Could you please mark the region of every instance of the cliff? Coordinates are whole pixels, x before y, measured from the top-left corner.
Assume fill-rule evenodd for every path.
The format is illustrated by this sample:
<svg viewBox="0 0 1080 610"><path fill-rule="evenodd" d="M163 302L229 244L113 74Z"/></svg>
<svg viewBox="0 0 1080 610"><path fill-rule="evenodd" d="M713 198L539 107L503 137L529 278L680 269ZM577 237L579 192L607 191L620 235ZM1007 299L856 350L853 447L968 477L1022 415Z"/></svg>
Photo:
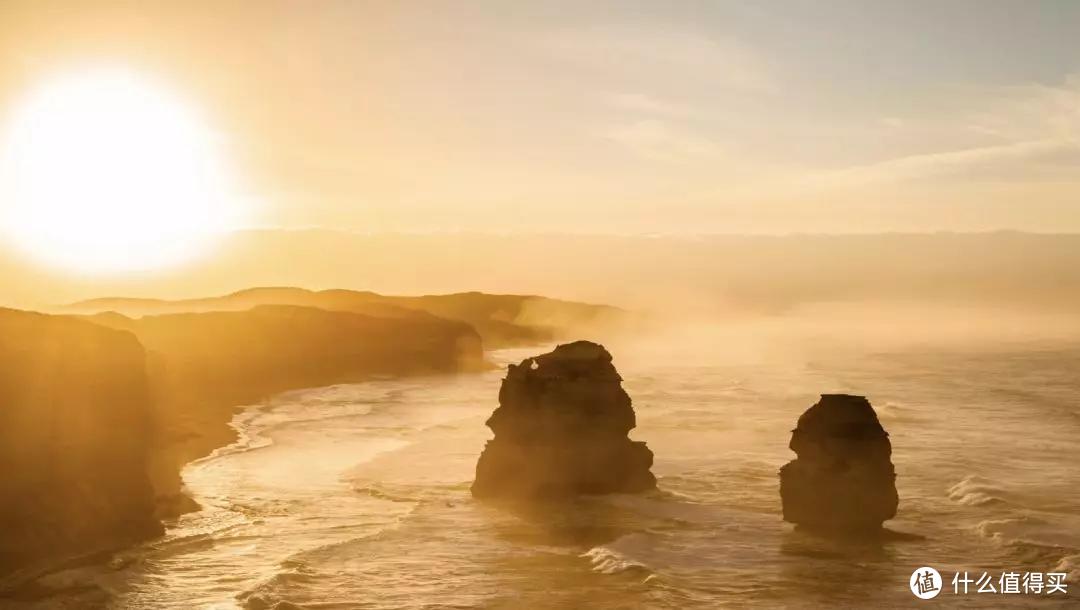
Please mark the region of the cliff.
<svg viewBox="0 0 1080 610"><path fill-rule="evenodd" d="M234 440L229 423L236 409L282 391L366 380L374 376L435 374L474 370L485 366L479 333L467 323L416 310L382 304L370 306L383 315L285 305L264 305L240 311L217 311L129 317L113 312L87 316L59 316L0 309L0 465L5 475L0 484L0 572L26 565L27 561L113 548L162 533L159 519L197 508L183 492L179 473L184 464ZM624 438L634 421L627 397L622 392L607 356L608 389L593 394L617 401L608 407L620 413L623 438L619 450L640 460L649 452ZM309 294L316 300L355 297L329 291Z"/></svg>
<svg viewBox="0 0 1080 610"><path fill-rule="evenodd" d="M89 317L97 323L132 332L150 353L150 377L154 396L152 474L163 516L193 508L181 492L180 469L184 464L232 441L234 432L228 426L237 405L251 404L273 394L293 389L356 382L380 375L413 375L474 370L484 365L479 336L469 325L428 316L388 319L346 312L287 306L260 306L249 310L150 316L134 319L112 313Z"/></svg>
<svg viewBox="0 0 1080 610"><path fill-rule="evenodd" d="M430 317L383 318L340 311L328 311L309 307L261 306L248 310L149 316L134 319L115 314L105 314L88 318L96 323L132 332L147 349L165 360L173 377L180 378L188 388L208 389L225 401L252 399L287 389L347 382L372 375L447 372L476 369L483 361L480 338L469 325Z"/></svg>
<svg viewBox="0 0 1080 610"><path fill-rule="evenodd" d="M883 522L894 517L898 506L894 467L891 461L891 444L871 405L864 397L841 394L824 394L819 401L800 416L789 445L798 457L780 469L780 489L785 520L815 531L832 534L861 534L879 532Z"/></svg>
<svg viewBox="0 0 1080 610"><path fill-rule="evenodd" d="M613 307L573 302L528 295L499 295L474 292L410 297L381 295L371 292L334 289L319 291L285 287L279 288L268 287L248 289L217 297L168 301L155 299L107 298L88 300L62 307L63 312L89 314L111 311L131 316L214 311L244 310L261 305L291 305L357 313L379 317L420 320L436 318L467 323L478 331L488 349L545 343L568 336L583 329L626 323L628 313Z"/></svg>
<svg viewBox="0 0 1080 610"><path fill-rule="evenodd" d="M645 491L655 487L657 481L650 471L653 455L643 442L633 442L626 435L637 425L630 398L621 385L621 378L612 363L612 356L600 345L585 340L559 346L553 351L509 366L499 394L499 406L486 423L494 433L478 460L472 494L479 498L495 497L523 499L556 498L578 495Z"/></svg>
<svg viewBox="0 0 1080 610"><path fill-rule="evenodd" d="M39 557L102 550L161 533L162 526L154 517L154 493L146 472L150 407L144 349L131 333L105 328L82 320L0 308L0 473L0 573Z"/></svg>

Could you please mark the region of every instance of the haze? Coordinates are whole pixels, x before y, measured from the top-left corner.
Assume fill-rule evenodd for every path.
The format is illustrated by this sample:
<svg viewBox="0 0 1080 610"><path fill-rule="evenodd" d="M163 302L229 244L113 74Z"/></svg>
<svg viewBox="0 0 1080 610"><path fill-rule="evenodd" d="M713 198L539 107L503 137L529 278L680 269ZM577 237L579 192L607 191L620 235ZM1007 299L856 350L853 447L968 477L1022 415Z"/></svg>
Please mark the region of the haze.
<svg viewBox="0 0 1080 610"><path fill-rule="evenodd" d="M1064 0L479 1L258 0L116 1L0 0L0 608L369 608L897 608L926 597L986 610L1068 604L1080 580L1080 66L1080 2Z"/></svg>

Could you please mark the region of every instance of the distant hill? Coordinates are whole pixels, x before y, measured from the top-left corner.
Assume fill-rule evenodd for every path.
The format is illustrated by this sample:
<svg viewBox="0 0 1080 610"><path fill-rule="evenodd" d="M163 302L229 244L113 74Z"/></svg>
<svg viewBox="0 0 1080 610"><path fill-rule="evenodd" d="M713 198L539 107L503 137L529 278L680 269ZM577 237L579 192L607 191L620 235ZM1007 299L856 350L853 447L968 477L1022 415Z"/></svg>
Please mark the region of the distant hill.
<svg viewBox="0 0 1080 610"><path fill-rule="evenodd" d="M128 316L138 316L193 312L246 310L261 305L286 305L312 307L333 311L345 311L383 318L418 320L436 318L465 322L478 331L488 349L550 342L570 336L585 329L620 323L627 319L627 313L617 308L525 295L499 295L474 292L421 296L387 296L369 292L337 289L318 291L286 287L265 287L248 289L217 297L177 300L125 298L101 298L82 301L60 308L65 313L93 314L112 311Z"/></svg>
<svg viewBox="0 0 1080 610"><path fill-rule="evenodd" d="M4 304L32 309L104 295L135 295L168 299L225 294L240 286L291 286L359 288L385 294L450 294L463 286L486 293L551 296L578 302L604 303L681 318L686 315L788 313L810 305L838 303L920 303L928 305L1071 312L1080 296L1080 234L1038 234L1017 232L746 235L625 235L449 233L373 234L321 229L239 231L225 238L213 255L180 267L141 274L87 277L36 267L0 246L0 297Z"/></svg>

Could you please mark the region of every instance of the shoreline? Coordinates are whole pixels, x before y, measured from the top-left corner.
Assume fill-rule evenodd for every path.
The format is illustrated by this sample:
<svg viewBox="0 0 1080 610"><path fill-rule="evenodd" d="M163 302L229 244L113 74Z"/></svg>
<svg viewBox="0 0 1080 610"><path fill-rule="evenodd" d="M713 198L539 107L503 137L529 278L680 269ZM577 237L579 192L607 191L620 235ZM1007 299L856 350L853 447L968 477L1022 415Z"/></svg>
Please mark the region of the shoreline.
<svg viewBox="0 0 1080 610"><path fill-rule="evenodd" d="M241 432L233 424L238 416L251 409L264 408L275 396L342 385L356 385L382 379L398 380L431 377L445 377L478 374L498 367L487 360L487 366L475 370L393 375L366 375L363 379L289 388L226 407L214 405L209 401L199 401L203 410L197 420L201 434L186 436L180 444L156 450L148 459L148 469L152 466L159 470L150 477L155 488L159 490L155 515L162 523L164 531L156 537L136 539L60 557L43 558L34 563L0 575L0 601L36 602L90 588L83 583L75 582L65 586L53 586L39 581L72 570L108 566L121 554L166 541L182 516L206 509L188 489L182 475L187 466L216 457L215 453L241 441ZM177 461L181 455L185 458L181 463Z"/></svg>
<svg viewBox="0 0 1080 610"><path fill-rule="evenodd" d="M233 424L236 417L250 408L263 406L274 397L289 393L343 385L362 384L381 379L408 379L479 374L499 367L485 358L484 365L473 369L440 372L430 371L392 375L365 374L361 378L332 383L289 387L248 400L230 401L231 406L221 406L222 402L198 401L203 406L198 411L180 408L187 415L197 415L197 419L188 419L187 424L195 423L200 433L187 435L178 443L155 449L148 457L151 480L157 493L157 517L163 521L174 520L185 514L201 510L197 500L190 495L183 480L183 471L188 465L211 457L214 453L239 441L240 433ZM168 434L170 430L158 430L155 434ZM168 409L177 410L175 403Z"/></svg>

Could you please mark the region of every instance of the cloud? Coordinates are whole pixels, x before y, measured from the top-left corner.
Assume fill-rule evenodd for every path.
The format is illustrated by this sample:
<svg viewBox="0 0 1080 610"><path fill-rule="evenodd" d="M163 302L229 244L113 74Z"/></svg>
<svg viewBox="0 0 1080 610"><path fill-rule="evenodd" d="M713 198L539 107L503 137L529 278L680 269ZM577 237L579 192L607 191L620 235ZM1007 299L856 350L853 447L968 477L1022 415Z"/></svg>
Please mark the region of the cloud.
<svg viewBox="0 0 1080 610"><path fill-rule="evenodd" d="M968 127L973 131L1008 140L1029 140L1051 138L1080 143L1080 75L1070 75L1059 86L1037 85L1025 85L1004 88L994 92L985 93L993 102L969 118Z"/></svg>
<svg viewBox="0 0 1080 610"><path fill-rule="evenodd" d="M638 156L655 161L670 162L684 162L714 159L720 155L721 149L713 142L690 131L679 128L666 121L654 119L644 119L611 127L603 134L606 138L623 146Z"/></svg>
<svg viewBox="0 0 1080 610"><path fill-rule="evenodd" d="M881 126L889 130L899 130L904 128L906 123L903 118L895 117L885 117L880 120Z"/></svg>
<svg viewBox="0 0 1080 610"><path fill-rule="evenodd" d="M673 118L685 118L697 116L701 114L700 110L689 104L655 96L638 93L615 93L607 96L607 101L610 106L618 109L646 115L655 115Z"/></svg>
<svg viewBox="0 0 1080 610"><path fill-rule="evenodd" d="M778 83L769 64L758 54L736 39L729 37L709 36L692 29L621 24L579 28L569 28L546 32L540 40L541 46L557 57L607 76L637 77L649 75L695 84L704 83L711 87L749 91L772 91Z"/></svg>
<svg viewBox="0 0 1080 610"><path fill-rule="evenodd" d="M754 162L745 155L728 153L719 159L728 169L723 187L708 187L692 199L704 205L733 207L754 214L783 209L792 214L820 214L822 218L843 209L849 221L868 206L915 206L895 208L899 218L903 209L924 209L928 206L945 205L949 207L991 205L1008 200L1011 204L1058 205L1063 201L1075 201L1080 178L1080 77L1072 76L1057 86L1038 85L969 89L961 96L955 90L937 106L956 110L928 113L886 116L875 122L873 130L855 131L860 138L844 140L866 152L868 161L832 168L811 157L795 158L790 162ZM911 144L934 144L937 150L869 160L869 155ZM823 125L823 135L852 124Z"/></svg>
<svg viewBox="0 0 1080 610"><path fill-rule="evenodd" d="M1007 166L1042 159L1051 159L1080 149L1076 143L1060 139L1043 139L933 153L906 156L866 165L851 167L836 171L823 173L812 177L808 182L821 186L838 186L851 187L883 182L922 179L973 172L992 166Z"/></svg>
<svg viewBox="0 0 1080 610"><path fill-rule="evenodd" d="M943 178L988 176L997 180L1028 179L1034 175L1071 166L1072 172L1080 155L1080 76L1069 76L1059 86L1027 85L973 90L966 110L952 116L889 118L882 121L885 130L917 129L927 133L936 132L957 143L947 150L901 156L881 161L813 173L798 181L802 186L833 187L856 187L879 183L927 180Z"/></svg>

